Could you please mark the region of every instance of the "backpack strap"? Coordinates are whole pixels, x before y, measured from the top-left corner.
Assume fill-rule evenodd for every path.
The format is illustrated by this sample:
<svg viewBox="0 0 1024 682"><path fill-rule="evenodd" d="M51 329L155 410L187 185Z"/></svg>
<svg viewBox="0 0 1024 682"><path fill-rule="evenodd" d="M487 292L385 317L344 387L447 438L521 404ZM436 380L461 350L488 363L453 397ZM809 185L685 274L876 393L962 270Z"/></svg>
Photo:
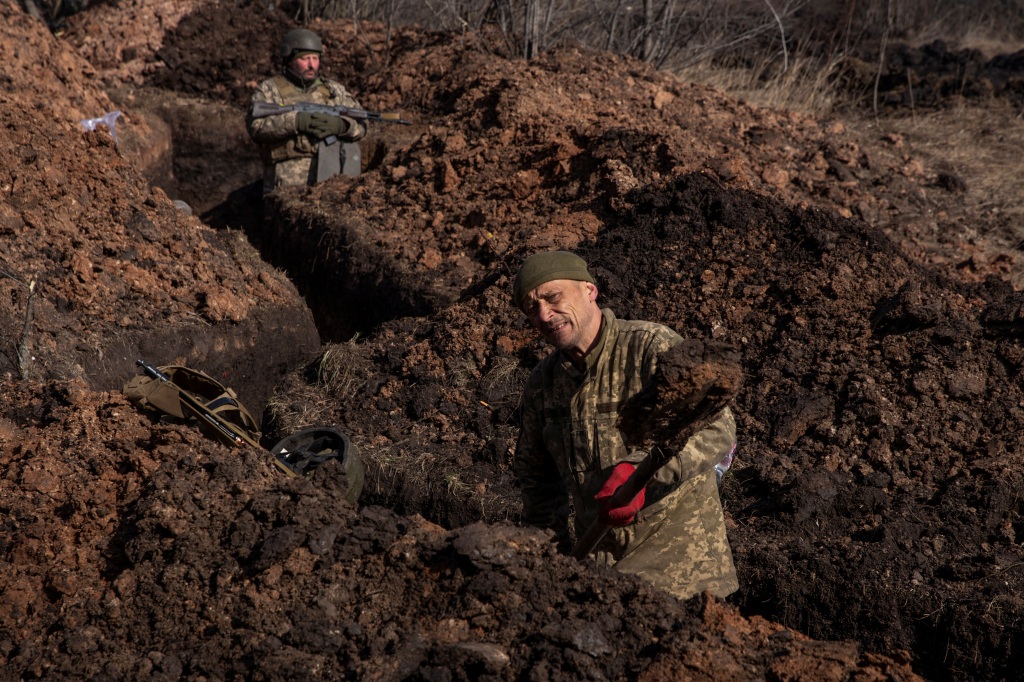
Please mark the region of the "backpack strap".
<svg viewBox="0 0 1024 682"><path fill-rule="evenodd" d="M122 389L125 396L145 410L162 414L178 420L188 420L197 416L196 409L182 399L181 392L185 391L212 414L232 432L251 445L261 448L259 441L262 436L257 423L251 414L237 398L235 391L224 386L204 373L184 366L169 365L157 368L171 379L171 384L145 375L133 377Z"/></svg>

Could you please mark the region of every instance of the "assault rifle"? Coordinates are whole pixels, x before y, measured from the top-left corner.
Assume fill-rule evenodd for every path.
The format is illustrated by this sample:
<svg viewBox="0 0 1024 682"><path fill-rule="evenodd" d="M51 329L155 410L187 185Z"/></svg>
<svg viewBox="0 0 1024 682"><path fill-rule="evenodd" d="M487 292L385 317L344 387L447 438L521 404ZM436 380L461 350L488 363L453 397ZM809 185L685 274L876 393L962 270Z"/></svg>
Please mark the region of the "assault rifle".
<svg viewBox="0 0 1024 682"><path fill-rule="evenodd" d="M342 116L357 120L406 125L411 125L410 121L404 120L398 113L390 112L377 112L337 105L326 105L304 102L288 105L279 105L267 102L255 102L252 106L251 117L258 118L294 112L322 113L337 116Z"/></svg>

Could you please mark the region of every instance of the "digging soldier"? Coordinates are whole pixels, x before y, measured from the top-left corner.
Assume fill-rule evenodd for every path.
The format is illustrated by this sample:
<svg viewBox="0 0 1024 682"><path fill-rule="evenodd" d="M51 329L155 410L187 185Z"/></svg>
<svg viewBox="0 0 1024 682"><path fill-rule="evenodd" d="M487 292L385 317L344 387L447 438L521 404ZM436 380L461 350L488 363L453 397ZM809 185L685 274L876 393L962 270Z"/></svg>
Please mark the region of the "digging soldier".
<svg viewBox="0 0 1024 682"><path fill-rule="evenodd" d="M264 81L254 93L246 122L250 136L259 147L264 167L263 189L265 194L281 186L310 185L342 172L349 175L358 175L360 160L358 141L366 135L365 125L351 118L318 112L295 111L260 117L253 117L253 104L266 103L283 106L303 103L360 108L354 97L338 82L319 76L323 51L322 42L318 35L306 29L293 29L285 34L279 48L282 72Z"/></svg>
<svg viewBox="0 0 1024 682"><path fill-rule="evenodd" d="M654 376L658 354L682 342L682 338L668 327L650 322L621 320L597 304L598 290L585 262L573 253L557 250L527 257L513 284L513 303L555 349L532 371L521 401L521 427L513 467L521 486L524 524L566 532L570 495L573 505L577 537L597 519L612 527L594 551L595 560L639 577L683 599L707 590L722 598L739 589L717 486L715 465L730 456L735 445L735 420L729 408L722 409L711 424L689 439L638 495L623 507L610 508L606 501L629 476L646 453L628 451L616 422L620 406Z"/></svg>

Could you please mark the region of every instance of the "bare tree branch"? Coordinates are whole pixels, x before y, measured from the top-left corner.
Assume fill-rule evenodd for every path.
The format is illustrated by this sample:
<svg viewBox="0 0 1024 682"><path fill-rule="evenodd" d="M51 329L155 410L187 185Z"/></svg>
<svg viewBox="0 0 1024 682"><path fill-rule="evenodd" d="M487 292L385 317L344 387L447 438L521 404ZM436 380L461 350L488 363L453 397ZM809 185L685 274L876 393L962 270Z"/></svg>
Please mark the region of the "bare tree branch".
<svg viewBox="0 0 1024 682"><path fill-rule="evenodd" d="M783 70L783 74L788 70L788 49L786 43L786 38L785 31L782 20L769 0L764 0L775 19L778 25L780 33L784 61Z"/></svg>

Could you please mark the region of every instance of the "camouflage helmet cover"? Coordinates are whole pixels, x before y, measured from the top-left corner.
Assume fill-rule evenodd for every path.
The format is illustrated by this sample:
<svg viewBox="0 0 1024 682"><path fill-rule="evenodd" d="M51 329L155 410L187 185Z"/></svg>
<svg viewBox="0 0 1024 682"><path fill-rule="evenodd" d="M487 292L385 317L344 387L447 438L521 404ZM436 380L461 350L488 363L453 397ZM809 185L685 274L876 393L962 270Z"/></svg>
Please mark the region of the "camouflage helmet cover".
<svg viewBox="0 0 1024 682"><path fill-rule="evenodd" d="M281 42L279 49L279 55L283 61L289 61L295 52L314 52L320 54L323 52L322 42L319 36L315 33L306 29L292 29L286 33Z"/></svg>

